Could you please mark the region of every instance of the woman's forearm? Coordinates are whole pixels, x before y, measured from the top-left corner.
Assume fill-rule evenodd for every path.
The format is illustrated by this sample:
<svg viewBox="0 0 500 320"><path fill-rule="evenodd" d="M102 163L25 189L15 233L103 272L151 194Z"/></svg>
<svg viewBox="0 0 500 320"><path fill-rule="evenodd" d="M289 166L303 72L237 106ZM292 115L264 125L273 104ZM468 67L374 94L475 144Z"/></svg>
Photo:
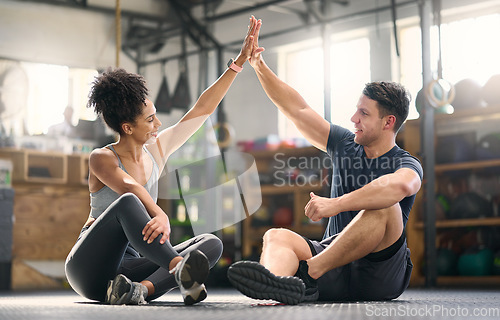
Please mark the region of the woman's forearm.
<svg viewBox="0 0 500 320"><path fill-rule="evenodd" d="M192 109L196 108L200 113L205 114L212 114L220 103L228 91L232 84L236 78L237 74L236 72L230 69L226 69L224 73L209 87L202 93ZM243 66L246 60L239 56L235 61L238 66Z"/></svg>

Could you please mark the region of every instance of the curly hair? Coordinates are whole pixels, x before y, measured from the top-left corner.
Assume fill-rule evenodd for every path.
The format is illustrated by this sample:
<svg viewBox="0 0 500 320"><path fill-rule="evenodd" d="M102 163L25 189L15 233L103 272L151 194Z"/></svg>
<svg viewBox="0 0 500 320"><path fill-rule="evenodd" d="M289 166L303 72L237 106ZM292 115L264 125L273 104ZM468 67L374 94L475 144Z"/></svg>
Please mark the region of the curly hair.
<svg viewBox="0 0 500 320"><path fill-rule="evenodd" d="M123 133L121 125L126 122L134 124L136 119L142 112L142 107L146 105L146 100L148 93L145 80L141 75L130 73L121 68L115 69L109 68L104 72L95 78L90 91L87 107L93 108L96 114L102 116L105 122L111 129L120 134Z"/></svg>
<svg viewBox="0 0 500 320"><path fill-rule="evenodd" d="M387 82L382 81L378 82L373 82L366 84L363 90L363 94L372 100L376 101L378 105L381 117L389 115L394 115L396 119L394 130L397 133L408 116L411 97L407 89L400 84L393 82Z"/></svg>

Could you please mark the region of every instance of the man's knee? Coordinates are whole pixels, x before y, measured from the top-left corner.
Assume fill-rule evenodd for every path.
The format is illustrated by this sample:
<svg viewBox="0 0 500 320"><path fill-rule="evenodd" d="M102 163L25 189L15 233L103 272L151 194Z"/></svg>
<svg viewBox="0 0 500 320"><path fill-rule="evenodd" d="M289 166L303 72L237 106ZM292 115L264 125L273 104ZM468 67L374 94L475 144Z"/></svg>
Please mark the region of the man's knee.
<svg viewBox="0 0 500 320"><path fill-rule="evenodd" d="M360 219L369 219L365 221L372 227L372 232L376 232L376 230L381 230L382 238L379 244L374 251L379 251L386 248L394 243L400 238L404 228L402 213L399 203L387 208L375 210L366 210L359 212L360 216Z"/></svg>
<svg viewBox="0 0 500 320"><path fill-rule="evenodd" d="M263 237L263 250L265 250L268 246L288 248L297 251L297 246L298 248L301 244L297 242L305 242L305 240L298 234L290 230L282 228L274 228L266 231Z"/></svg>
<svg viewBox="0 0 500 320"><path fill-rule="evenodd" d="M290 249L295 253L300 260L304 260L312 257L311 250L306 240L300 235L290 230L282 228L274 228L269 230L264 234L263 241L263 252L270 246L275 250L278 248Z"/></svg>
<svg viewBox="0 0 500 320"><path fill-rule="evenodd" d="M399 203L397 203L394 205L386 208L369 210L361 210L358 214L360 218L372 219L374 223L380 222L379 223L387 224L389 222L393 222L402 223L402 212Z"/></svg>
<svg viewBox="0 0 500 320"><path fill-rule="evenodd" d="M289 243L289 240L291 231L281 228L273 228L266 231L263 237L263 245L265 246L271 244L279 244L283 243L284 244Z"/></svg>

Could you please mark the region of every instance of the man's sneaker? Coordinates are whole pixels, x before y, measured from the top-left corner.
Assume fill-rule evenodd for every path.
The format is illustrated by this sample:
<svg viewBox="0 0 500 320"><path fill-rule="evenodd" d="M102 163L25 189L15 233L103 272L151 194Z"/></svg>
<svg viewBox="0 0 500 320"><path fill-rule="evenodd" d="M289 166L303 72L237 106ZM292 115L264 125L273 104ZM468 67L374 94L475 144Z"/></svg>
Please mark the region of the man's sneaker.
<svg viewBox="0 0 500 320"><path fill-rule="evenodd" d="M195 250L188 253L170 272L175 274L175 279L181 291L185 305L191 305L199 302L203 300L207 297L206 289L203 283L206 281L209 273L209 263L207 257L200 250Z"/></svg>
<svg viewBox="0 0 500 320"><path fill-rule="evenodd" d="M272 273L261 264L253 261L239 261L230 266L227 273L228 278L232 285L242 293L252 298L265 300L269 299L292 305L298 304L303 301L305 292L305 286L302 280L296 277L290 276L277 276Z"/></svg>
<svg viewBox="0 0 500 320"><path fill-rule="evenodd" d="M307 261L301 260L303 261L299 261L299 266L297 272L295 276L299 278L304 282L305 286L305 292L304 301L307 302L317 301L319 297L319 292L317 282L317 280L311 277L308 272L308 266Z"/></svg>
<svg viewBox="0 0 500 320"><path fill-rule="evenodd" d="M114 279L109 281L108 283L106 295L105 302L109 304L116 305L128 304L133 305L146 304L147 302L145 300L147 296L148 291L147 287L137 282L133 282L126 277L122 274L118 274Z"/></svg>

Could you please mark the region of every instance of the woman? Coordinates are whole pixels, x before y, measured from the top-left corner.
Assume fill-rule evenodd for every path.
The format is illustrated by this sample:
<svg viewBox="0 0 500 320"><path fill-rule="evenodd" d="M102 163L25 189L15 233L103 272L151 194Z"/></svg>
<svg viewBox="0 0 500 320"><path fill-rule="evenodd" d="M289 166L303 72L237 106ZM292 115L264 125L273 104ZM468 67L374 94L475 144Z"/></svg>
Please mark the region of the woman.
<svg viewBox="0 0 500 320"><path fill-rule="evenodd" d="M141 304L156 298L179 285L186 305L202 301L206 296L205 282L210 268L218 261L222 252L222 242L212 234L201 235L173 247L169 241L170 229L168 216L157 204L157 180L169 156L194 134L215 110L251 53L255 34L262 24L251 17L249 29L238 56L231 66L201 95L195 104L178 123L158 133L161 123L156 116L156 107L147 97L148 91L141 76L128 73L122 69L109 70L95 79L89 98L89 104L104 120L108 126L119 134L118 142L92 152L89 159L89 188L91 200L91 212L75 245L67 257L65 267L67 279L74 290L86 298L113 304Z"/></svg>

